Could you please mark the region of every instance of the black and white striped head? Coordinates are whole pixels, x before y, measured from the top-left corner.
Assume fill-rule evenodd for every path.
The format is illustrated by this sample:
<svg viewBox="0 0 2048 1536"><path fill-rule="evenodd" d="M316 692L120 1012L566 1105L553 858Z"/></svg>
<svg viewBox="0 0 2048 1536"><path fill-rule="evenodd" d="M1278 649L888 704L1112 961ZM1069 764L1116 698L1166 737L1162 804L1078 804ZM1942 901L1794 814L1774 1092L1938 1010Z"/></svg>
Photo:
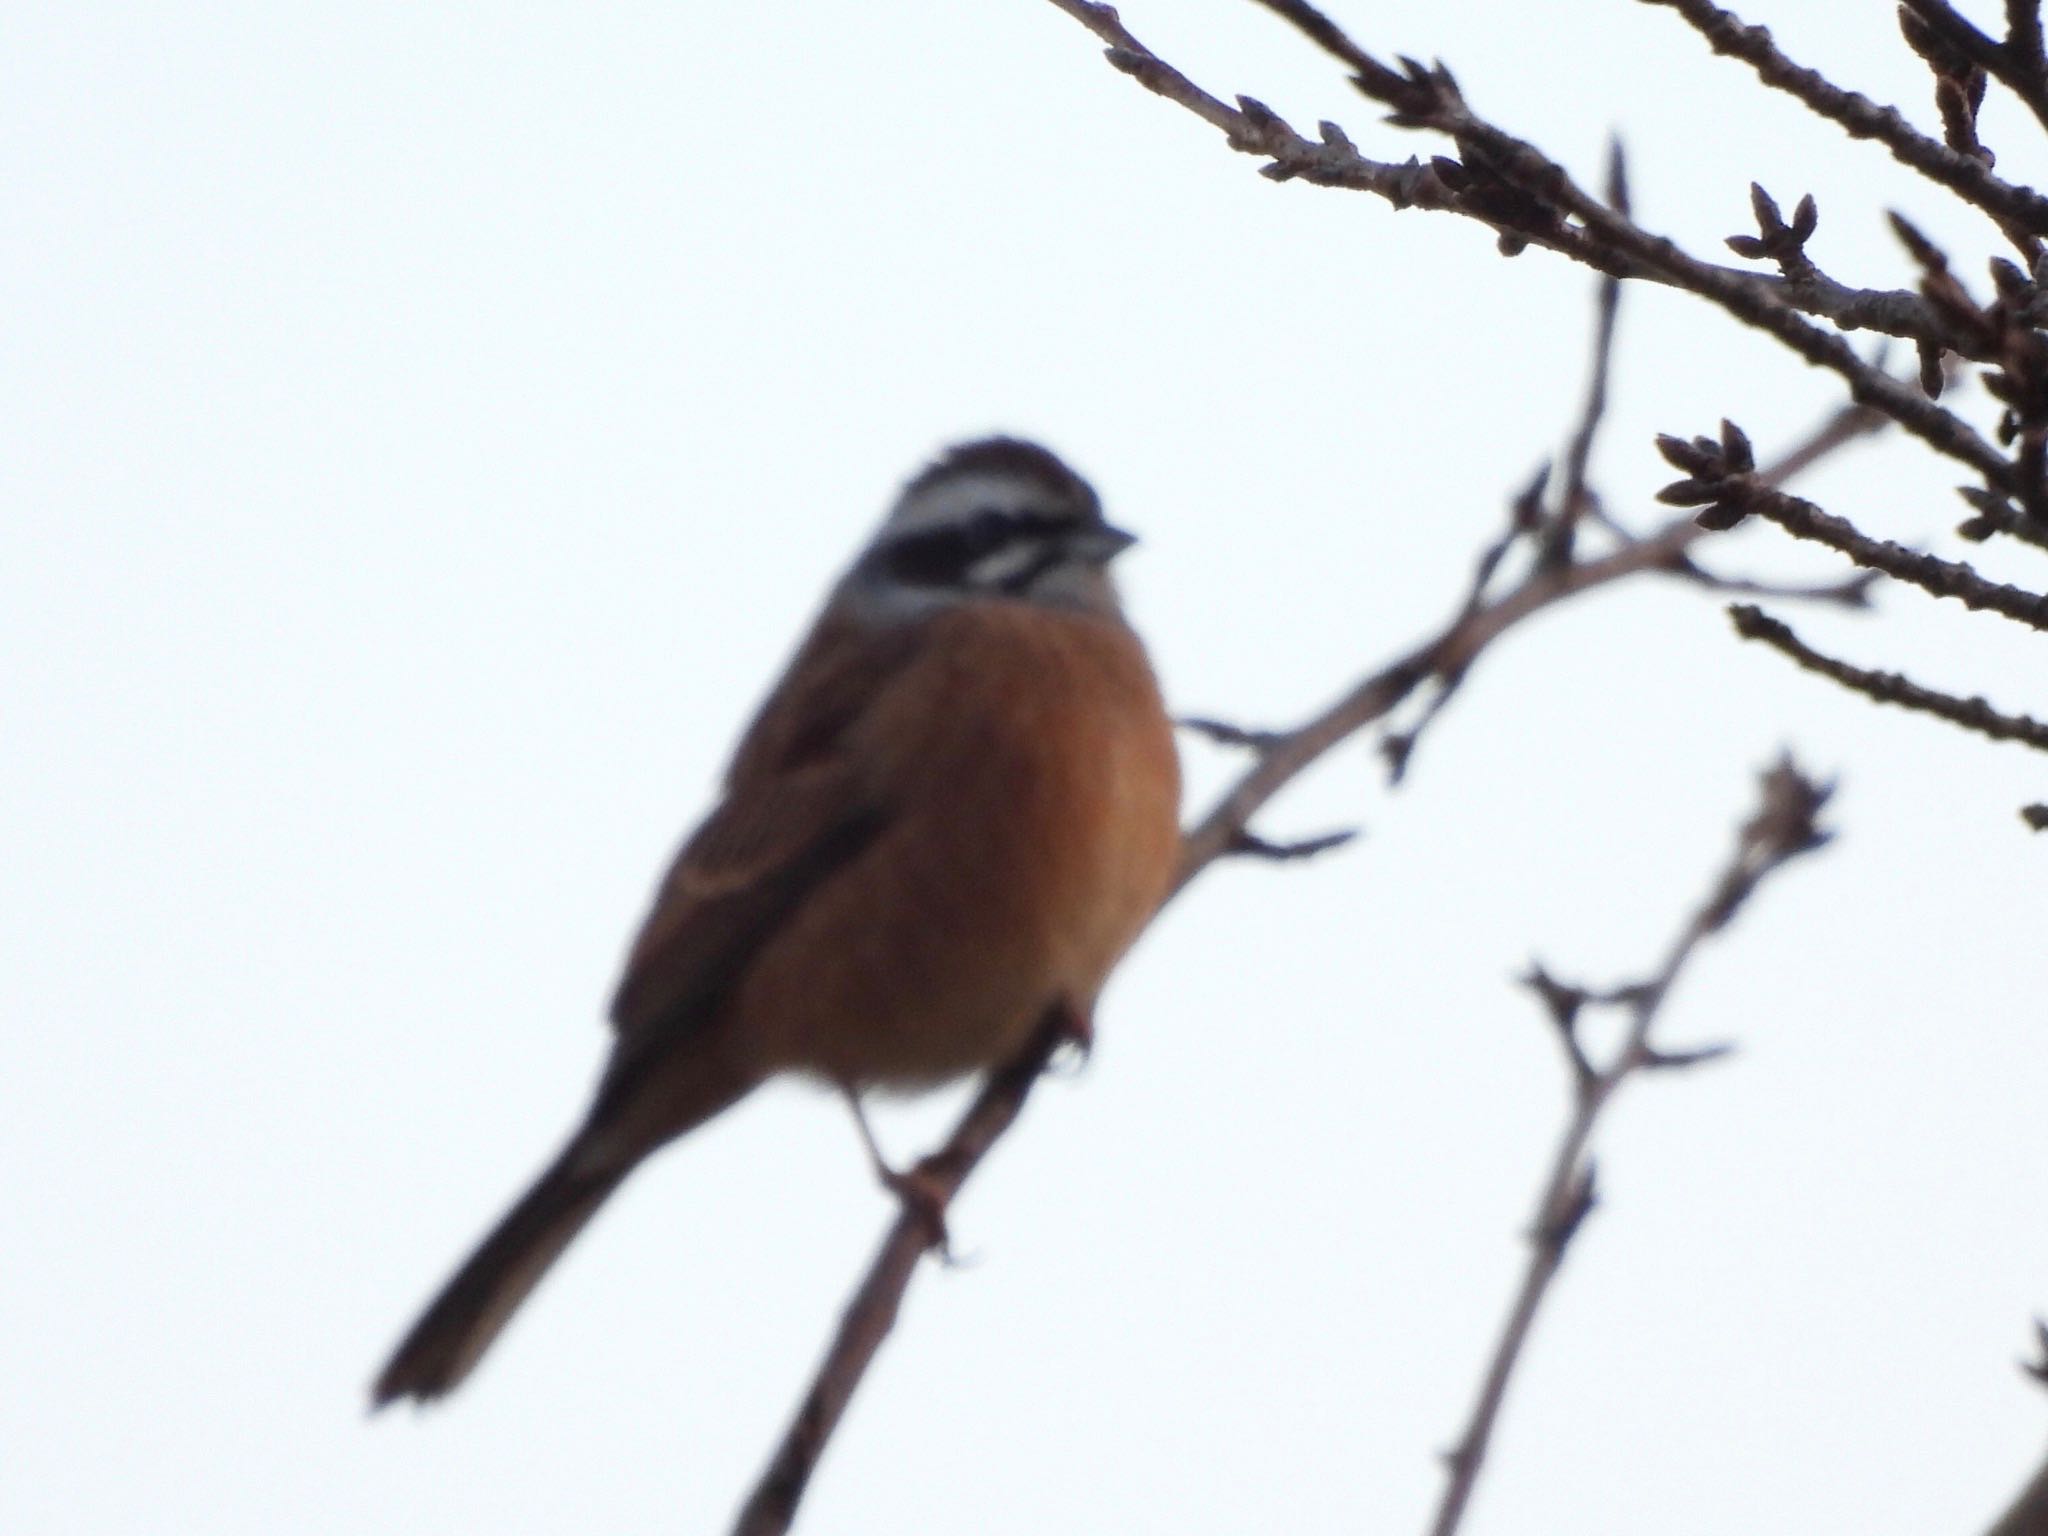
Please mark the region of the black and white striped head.
<svg viewBox="0 0 2048 1536"><path fill-rule="evenodd" d="M853 599L886 615L910 615L973 597L1001 598L1114 615L1121 611L1106 565L1135 540L1104 520L1097 495L1085 481L1048 450L1023 440L995 437L955 446L911 480L845 582Z"/></svg>

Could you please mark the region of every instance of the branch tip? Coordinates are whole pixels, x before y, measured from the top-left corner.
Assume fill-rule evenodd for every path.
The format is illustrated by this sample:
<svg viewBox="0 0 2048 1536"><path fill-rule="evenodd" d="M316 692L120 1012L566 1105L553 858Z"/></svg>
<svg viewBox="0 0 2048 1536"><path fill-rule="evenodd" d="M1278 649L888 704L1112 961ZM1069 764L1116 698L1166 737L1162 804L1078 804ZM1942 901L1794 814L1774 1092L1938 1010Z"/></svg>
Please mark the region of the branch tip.
<svg viewBox="0 0 2048 1536"><path fill-rule="evenodd" d="M1272 842L1245 829L1238 830L1224 851L1229 855L1255 858L1272 862L1293 862L1308 859L1351 843L1362 834L1359 828L1337 830L1309 838L1284 842Z"/></svg>

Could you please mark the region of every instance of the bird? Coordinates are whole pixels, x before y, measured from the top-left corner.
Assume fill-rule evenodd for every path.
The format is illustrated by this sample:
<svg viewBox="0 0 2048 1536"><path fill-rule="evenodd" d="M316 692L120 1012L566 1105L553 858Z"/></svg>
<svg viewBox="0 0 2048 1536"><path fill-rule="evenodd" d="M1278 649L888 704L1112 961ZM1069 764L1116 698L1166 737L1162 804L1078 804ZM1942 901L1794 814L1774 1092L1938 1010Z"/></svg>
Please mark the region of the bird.
<svg viewBox="0 0 2048 1536"><path fill-rule="evenodd" d="M999 435L954 445L914 474L843 575L734 750L718 800L675 857L628 952L609 1012L615 1034L587 1112L562 1149L430 1302L374 1381L371 1406L438 1399L460 1385L555 1261L638 1164L779 1075L806 1077L846 1096L883 1181L910 1200L918 1181L883 1164L860 1108L863 1093L931 1088L1013 1060L1052 1016L1086 1049L1103 984L1168 894L1179 864L1180 773L1173 732L1146 649L1126 619L1109 564L1136 540L1107 521L1093 487L1045 446Z"/></svg>

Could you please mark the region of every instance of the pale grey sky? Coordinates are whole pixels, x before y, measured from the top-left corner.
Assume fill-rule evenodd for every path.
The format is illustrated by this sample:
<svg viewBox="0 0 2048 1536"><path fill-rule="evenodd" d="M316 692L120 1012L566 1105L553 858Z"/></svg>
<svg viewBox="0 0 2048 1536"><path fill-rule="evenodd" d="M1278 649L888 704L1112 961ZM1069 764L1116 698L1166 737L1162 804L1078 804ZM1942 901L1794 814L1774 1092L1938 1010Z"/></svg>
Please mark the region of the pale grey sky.
<svg viewBox="0 0 2048 1536"><path fill-rule="evenodd" d="M798 1086L765 1092L636 1177L463 1392L435 1413L364 1418L363 1388L398 1329L581 1110L622 945L655 877L826 582L923 455L991 427L1038 435L1075 461L1143 543L1125 585L1177 708L1285 724L1440 621L1512 492L1567 433L1580 391L1591 283L1540 252L1504 263L1477 228L1259 176L1204 128L1105 67L1093 41L1047 4L114 6L13 10L0 60L1 456L12 512L0 525L1 1015L0 1528L69 1533L717 1531L764 1457L886 1216L840 1107ZM1787 873L1684 983L1668 1039L1736 1038L1732 1062L1630 1092L1600 1147L1605 1196L1540 1327L1469 1526L1473 1532L1956 1532L1981 1527L2037 1456L2047 1403L2011 1369L2048 1297L2042 858L2013 813L2045 787L2037 760L1833 693L1732 639L1715 601L1647 585L1556 612L1486 660L1393 794L1364 743L1341 753L1270 812L1273 834L1364 822L1366 840L1309 868L1221 868L1175 904L1113 985L1087 1074L1048 1085L954 1216L971 1268L926 1274L812 1490L805 1531L1418 1530L1522 1260L1517 1237L1564 1106L1557 1051L1513 977L1531 957L1596 982L1646 970L1717 867L1759 769L1784 745L1840 780L1837 848ZM1476 104L1592 176L1611 128L1629 140L1640 217L1707 250L1746 225L1748 180L1820 198L1822 263L1872 283L1909 279L1880 214L1898 205L1965 254L1985 236L1884 158L1770 102L1656 7L1358 0L1338 11L1369 47L1446 58ZM1652 434L1739 419L1768 452L1833 402L1831 383L1674 295L1630 294L1598 479L1622 516L1655 516ZM1125 20L1212 89L1343 122L1368 153L1427 154L1254 6L1129 3ZM1815 641L2038 712L2038 650L1996 621L1887 590L1878 616L1802 618ZM1879 7L1774 0L1756 11L1794 52L1927 118L1925 79ZM1954 523L1953 476L1897 443L1832 466L1810 493L1907 542ZM1826 572L1765 530L1727 539L1723 567ZM2003 172L2039 178L2039 139L2012 113L1986 121ZM937 1134L952 1100L883 1117L902 1154ZM1190 748L1191 809L1232 765Z"/></svg>

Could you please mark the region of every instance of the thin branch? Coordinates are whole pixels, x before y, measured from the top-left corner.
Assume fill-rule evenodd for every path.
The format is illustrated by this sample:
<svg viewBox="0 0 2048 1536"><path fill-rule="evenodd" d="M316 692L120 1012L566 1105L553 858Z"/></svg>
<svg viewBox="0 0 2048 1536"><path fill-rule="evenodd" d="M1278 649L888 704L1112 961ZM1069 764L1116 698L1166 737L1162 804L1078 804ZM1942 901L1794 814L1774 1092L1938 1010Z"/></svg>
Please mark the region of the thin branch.
<svg viewBox="0 0 2048 1536"><path fill-rule="evenodd" d="M1803 586L1726 578L1698 566L1684 543L1663 547L1646 568L1650 573L1676 578L1713 592L1767 596L1851 607L1867 607L1868 573L1841 582ZM1774 461L1751 472L1763 486L1777 487L1857 439L1891 424L1882 414L1854 404L1839 408ZM1421 736L1462 687L1470 655L1452 642L1432 678L1436 688L1414 723L1387 736L1380 744L1392 784L1402 782ZM1537 514L1548 473L1547 468L1514 500L1507 532L1483 554L1460 620L1479 612L1493 571L1513 543L1543 528ZM1617 528L1623 552L1639 542ZM1261 732L1267 747L1282 743L1284 736Z"/></svg>
<svg viewBox="0 0 2048 1536"><path fill-rule="evenodd" d="M1878 572L1864 570L1838 582L1818 583L1779 582L1724 575L1704 568L1689 556L1682 556L1673 573L1714 592L1734 596L1762 597L1862 610L1870 608L1870 590L1881 579Z"/></svg>
<svg viewBox="0 0 2048 1536"><path fill-rule="evenodd" d="M1783 485L1815 463L1860 437L1882 431L1889 423L1889 419L1869 405L1851 403L1843 406L1795 449L1781 456L1762 476L1768 484Z"/></svg>
<svg viewBox="0 0 2048 1536"><path fill-rule="evenodd" d="M2048 73L2040 64L2038 49L2028 58L2025 37L2016 51L1989 38L1944 0L1901 0L1902 5L1965 59L2006 84L2044 126L2048 128ZM2038 38L2038 21L2033 34Z"/></svg>
<svg viewBox="0 0 2048 1536"><path fill-rule="evenodd" d="M1778 48L1766 27L1745 25L1739 17L1702 0L1645 0L1677 10L1718 52L1748 63L1765 85L1791 94L1819 116L1836 123L1853 137L1873 139L1885 145L1894 158L1986 212L2018 247L2028 249L2027 232L2048 234L2048 197L1994 176L1985 162L1921 134L1895 108L1883 106L1856 92L1838 88L1816 71L1795 63ZM1373 62L1369 54L1329 18L1304 0L1256 0L1289 22L1348 69L1363 70ZM2036 78L2041 74L2039 7L2028 0L2009 0L2010 47L2021 57L2031 57ZM2031 53L2024 41L2030 24Z"/></svg>
<svg viewBox="0 0 2048 1536"><path fill-rule="evenodd" d="M844 1313L837 1333L790 1425L737 1519L733 1536L775 1536L788 1531L817 1462L867 1368L894 1325L911 1278L933 1238L926 1216L906 1201ZM919 1163L917 1174L942 1200L950 1200L986 1153L1015 1120L1033 1086L1069 1034L1066 1019L1054 1009L1025 1053L990 1077L940 1153Z"/></svg>
<svg viewBox="0 0 2048 1536"><path fill-rule="evenodd" d="M1658 444L1666 459L1689 476L1663 488L1658 499L1677 505L1703 506L1700 519L1708 528L1730 528L1751 514L1764 518L1797 538L1824 544L1856 562L1935 596L1956 600L1972 610L1993 612L2035 630L2048 630L2048 595L1985 579L1971 567L1863 534L1853 523L1824 511L1815 504L1764 483L1744 461L1747 448L1740 432L1724 421L1722 440L1660 436Z"/></svg>
<svg viewBox="0 0 2048 1536"><path fill-rule="evenodd" d="M1357 829L1342 829L1307 838L1284 842L1271 841L1247 830L1240 832L1226 852L1230 856L1250 857L1273 862L1293 862L1308 859L1347 845L1357 839L1360 834Z"/></svg>
<svg viewBox="0 0 2048 1536"><path fill-rule="evenodd" d="M1620 278L1603 274L1598 287L1593 355L1579 426L1572 436L1565 456L1563 484L1552 526L1547 531L1541 558L1547 562L1569 558L1575 528L1590 505L1587 476L1593 445L1606 411L1621 286ZM1607 203L1625 217L1630 211L1625 155L1619 138L1611 140L1607 192Z"/></svg>
<svg viewBox="0 0 2048 1536"><path fill-rule="evenodd" d="M1725 1046L1673 1052L1655 1048L1650 1038L1660 1010L1690 959L1706 938L1726 927L1759 884L1779 867L1828 840L1815 821L1831 790L1810 780L1787 758L1763 775L1759 808L1738 832L1732 856L1708 896L1689 918L1652 977L1615 993L1631 1014L1624 1038L1604 1068L1593 1065L1580 1042L1575 1027L1579 1008L1594 999L1581 989L1562 987L1538 966L1531 976L1561 1036L1573 1074L1573 1108L1553 1158L1530 1228L1530 1257L1483 1377L1477 1401L1454 1449L1448 1454L1449 1478L1431 1528L1432 1536L1450 1536L1458 1529L1488 1452L1510 1381L1539 1311L1572 1240L1595 1204L1595 1171L1588 1149L1601 1115L1624 1083L1637 1072L1696 1064L1725 1054Z"/></svg>
<svg viewBox="0 0 2048 1536"><path fill-rule="evenodd" d="M1750 508L1793 536L1832 547L1868 569L1877 571L1938 597L1953 599L1971 610L1992 612L2037 630L2048 629L2048 595L1988 580L1967 565L1909 549L1892 541L1875 539L1862 534L1847 520L1828 514L1814 504L1782 492L1764 491L1756 496Z"/></svg>
<svg viewBox="0 0 2048 1536"><path fill-rule="evenodd" d="M1737 274L1694 258L1668 239L1642 229L1576 185L1565 170L1532 146L1472 114L1450 80L1439 72L1414 85L1415 94L1429 93L1421 123L1457 137L1470 157L1475 146L1509 182L1576 219L1603 242L1776 339L1809 362L1837 373L1849 386L1852 400L1875 407L1943 454L1970 465L1997 489L2013 488L2013 465L1964 421L1897 380L1864 362L1844 340L1809 323L1780 295L1748 274ZM1398 91L1388 86L1382 99L1400 99Z"/></svg>
<svg viewBox="0 0 2048 1536"><path fill-rule="evenodd" d="M1894 107L1882 106L1859 93L1838 88L1816 71L1795 63L1780 50L1766 27L1746 25L1740 17L1704 0L1645 0L1677 11L1717 52L1746 62L1766 86L1790 94L1819 116L1835 123L1853 137L1877 140L1899 161L1990 215L2017 246L2032 255L2032 242L2025 237L2048 233L2048 197L1995 176L1983 162L1918 132Z"/></svg>
<svg viewBox="0 0 2048 1536"><path fill-rule="evenodd" d="M1262 750L1279 738L1276 732L1243 727L1215 718L1200 716L1179 717L1174 723L1180 728L1193 732L1221 746Z"/></svg>
<svg viewBox="0 0 2048 1536"><path fill-rule="evenodd" d="M1471 583L1460 615L1468 615L1482 606L1504 561L1516 546L1539 532L1545 525L1545 498L1553 467L1546 460L1537 469L1523 489L1510 501L1505 525L1497 538L1485 546L1475 563Z"/></svg>
<svg viewBox="0 0 2048 1536"><path fill-rule="evenodd" d="M1269 161L1261 170L1266 177L1369 192L1398 209L1419 208L1456 213L1495 229L1507 254L1535 244L1610 275L1681 288L1689 286L1661 269L1645 266L1517 195L1502 199L1503 188L1454 160L1383 162L1364 157L1335 122L1319 123L1320 140L1308 140L1264 104L1239 95L1235 110L1142 45L1122 24L1113 7L1084 0L1050 0L1108 44L1104 56L1114 66L1222 132L1230 149ZM1865 329L1967 353L1968 339L1950 334L1938 314L1916 294L1901 290L1865 290L1848 287L1819 276L1797 283L1726 267L1717 269L1733 281L1753 283L1778 294L1795 309L1825 317L1844 329ZM1282 2L1269 6L1292 20L1301 6ZM1372 61L1351 43L1356 58Z"/></svg>
<svg viewBox="0 0 2048 1536"><path fill-rule="evenodd" d="M1469 111L1447 71L1412 64L1406 75L1375 64L1355 78L1367 94L1396 108L1392 120L1399 126L1432 129L1455 140L1464 159L1393 165L1366 159L1335 123L1322 123L1320 143L1307 140L1268 107L1246 96L1232 109L1146 48L1125 28L1112 7L1085 0L1050 0L1105 42L1110 63L1223 132L1231 148L1266 159L1266 176L1373 192L1398 208L1419 207L1459 213L1496 229L1508 251L1539 244L1609 275L1662 282L1704 298L1745 323L1770 334L1806 361L1838 373L1848 384L1852 399L1880 410L1938 451L1973 467L1999 492L2015 489L2014 466L1966 422L1858 358L1846 341L1805 321L1800 309L1824 314L1843 327L1868 325L1944 348L1961 342L1933 308L1912 294L1863 295L1776 279L1703 262L1605 207L1539 151Z"/></svg>
<svg viewBox="0 0 2048 1536"><path fill-rule="evenodd" d="M1862 669L1811 649L1785 624L1752 605L1731 605L1729 612L1738 633L1745 639L1758 640L1802 666L1876 702L1928 714L1996 740L2013 741L2048 752L2048 725L2026 716L1999 713L1982 696L1965 699L1917 684L1899 673Z"/></svg>

